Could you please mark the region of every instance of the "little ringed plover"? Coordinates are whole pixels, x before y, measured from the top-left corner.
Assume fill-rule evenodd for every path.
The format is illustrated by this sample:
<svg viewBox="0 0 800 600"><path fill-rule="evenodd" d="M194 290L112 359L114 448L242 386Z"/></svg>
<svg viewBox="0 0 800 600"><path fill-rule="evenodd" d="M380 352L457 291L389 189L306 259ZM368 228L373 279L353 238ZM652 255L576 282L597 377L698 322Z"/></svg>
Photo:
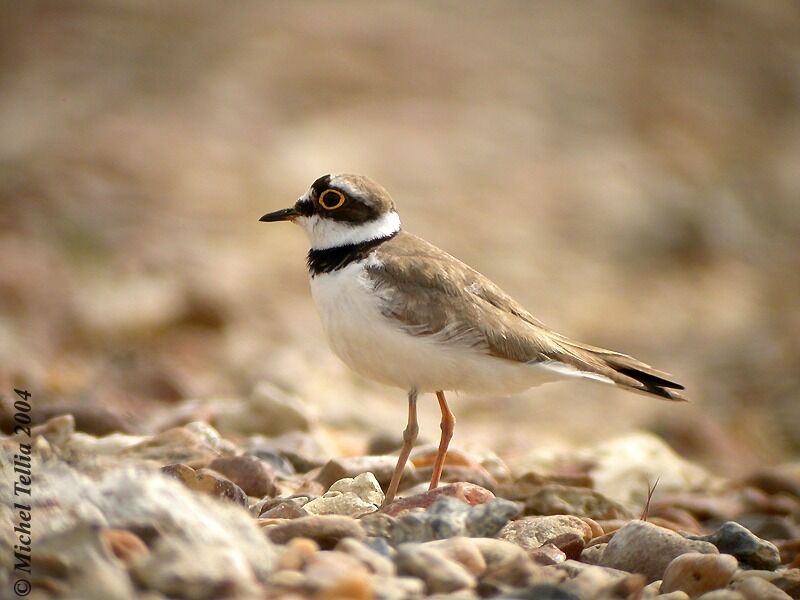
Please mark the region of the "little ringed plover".
<svg viewBox="0 0 800 600"><path fill-rule="evenodd" d="M262 222L290 221L300 225L308 235L311 247L307 258L311 291L332 349L351 368L364 377L408 391L408 420L398 461L386 495L386 505L394 499L407 460L418 433L416 406L418 393L435 392L441 409L441 437L430 486L431 490L438 485L455 422L444 395L445 389L485 394L513 394L546 382L575 378L588 379L668 400L684 400L681 385L671 380L669 375L624 354L576 342L548 328L486 277L430 243L403 230L392 198L382 186L361 175L340 174L320 176L293 206L263 215Z"/></svg>

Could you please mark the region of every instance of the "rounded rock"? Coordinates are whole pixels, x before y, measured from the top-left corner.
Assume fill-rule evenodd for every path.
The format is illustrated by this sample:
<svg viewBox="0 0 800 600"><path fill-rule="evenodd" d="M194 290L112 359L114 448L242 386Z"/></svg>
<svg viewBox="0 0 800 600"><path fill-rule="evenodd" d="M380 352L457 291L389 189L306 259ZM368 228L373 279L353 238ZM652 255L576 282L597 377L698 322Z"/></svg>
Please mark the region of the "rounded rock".
<svg viewBox="0 0 800 600"><path fill-rule="evenodd" d="M725 523L713 533L706 536L694 536L690 539L709 542L718 548L719 552L732 555L740 561L749 565L755 569L775 570L780 564L780 553L775 545L758 537L738 523L731 521Z"/></svg>
<svg viewBox="0 0 800 600"><path fill-rule="evenodd" d="M661 588L662 593L677 591L686 592L690 597L694 598L707 592L726 587L731 580L738 566L738 562L733 556L723 555L692 553L686 553L677 557L670 562L665 571Z"/></svg>
<svg viewBox="0 0 800 600"><path fill-rule="evenodd" d="M678 556L691 552L706 554L718 554L717 548L708 542L687 539L672 531L643 521L632 521L617 531L608 543L601 559L600 565L644 575L648 582L662 579L665 571L670 562Z"/></svg>
<svg viewBox="0 0 800 600"><path fill-rule="evenodd" d="M244 455L232 457L220 457L209 463L208 468L221 474L243 489L248 496L259 498L276 495L275 477L272 467L267 463L253 456Z"/></svg>
<svg viewBox="0 0 800 600"><path fill-rule="evenodd" d="M508 523L499 533L498 537L512 542L529 551L541 547L547 542L561 535L569 533L577 534L584 543L588 542L592 535L592 528L579 517L567 515L557 515L553 516L525 517Z"/></svg>

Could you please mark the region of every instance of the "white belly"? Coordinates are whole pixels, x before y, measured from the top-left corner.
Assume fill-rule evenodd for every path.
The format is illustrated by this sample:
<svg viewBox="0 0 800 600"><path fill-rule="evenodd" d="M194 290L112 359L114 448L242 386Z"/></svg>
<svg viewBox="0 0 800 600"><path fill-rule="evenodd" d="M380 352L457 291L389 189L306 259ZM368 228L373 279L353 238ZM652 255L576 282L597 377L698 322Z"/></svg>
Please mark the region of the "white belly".
<svg viewBox="0 0 800 600"><path fill-rule="evenodd" d="M366 378L407 390L415 389L422 393L443 390L460 390L476 393L507 394L515 393L539 384L563 378L551 370L540 366L510 361L491 356L467 345L440 341L434 337L414 336L407 333L380 313L380 299L373 291L365 274L363 261L330 273L318 275L311 279L311 292L320 313L323 326L333 350L349 367Z"/></svg>

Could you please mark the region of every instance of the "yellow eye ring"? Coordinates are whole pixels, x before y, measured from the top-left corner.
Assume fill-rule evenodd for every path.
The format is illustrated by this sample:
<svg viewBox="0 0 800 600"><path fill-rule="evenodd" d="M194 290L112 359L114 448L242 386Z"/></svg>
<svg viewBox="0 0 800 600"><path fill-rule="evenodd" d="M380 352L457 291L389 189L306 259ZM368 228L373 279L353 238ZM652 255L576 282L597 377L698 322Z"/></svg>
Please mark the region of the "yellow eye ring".
<svg viewBox="0 0 800 600"><path fill-rule="evenodd" d="M328 189L320 194L318 201L321 207L327 210L334 210L342 206L345 201L345 197L343 193L334 189Z"/></svg>

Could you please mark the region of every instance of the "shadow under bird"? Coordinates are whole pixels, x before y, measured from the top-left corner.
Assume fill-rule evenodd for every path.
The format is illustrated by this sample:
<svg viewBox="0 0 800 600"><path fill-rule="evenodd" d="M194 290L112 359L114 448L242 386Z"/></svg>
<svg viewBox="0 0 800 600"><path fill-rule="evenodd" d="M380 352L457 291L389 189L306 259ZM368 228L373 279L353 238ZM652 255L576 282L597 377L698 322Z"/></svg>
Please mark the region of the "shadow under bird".
<svg viewBox="0 0 800 600"><path fill-rule="evenodd" d="M361 175L341 174L320 176L294 206L263 215L262 222L291 221L303 227L312 244L307 259L311 291L332 349L350 368L369 379L408 390L408 420L398 461L386 494L385 505L393 501L407 460L418 433L416 406L418 393L435 392L442 413L441 438L429 488L437 488L456 421L445 400L444 390L456 390L485 394L513 394L547 382L575 378L588 379L669 400L684 400L681 386L664 373L624 354L576 342L546 327L506 293L480 273L430 243L403 230L392 198L382 186Z"/></svg>

